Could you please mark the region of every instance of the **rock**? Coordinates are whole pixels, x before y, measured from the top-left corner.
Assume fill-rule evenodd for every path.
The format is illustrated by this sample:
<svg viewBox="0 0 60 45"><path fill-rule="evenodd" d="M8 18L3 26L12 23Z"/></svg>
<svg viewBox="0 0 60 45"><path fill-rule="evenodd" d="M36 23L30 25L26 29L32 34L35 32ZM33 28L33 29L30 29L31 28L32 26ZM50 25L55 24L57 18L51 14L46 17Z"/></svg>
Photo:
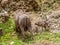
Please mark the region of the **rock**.
<svg viewBox="0 0 60 45"><path fill-rule="evenodd" d="M0 12L0 23L6 23L9 19L10 17L7 11L3 10L4 11Z"/></svg>
<svg viewBox="0 0 60 45"><path fill-rule="evenodd" d="M55 33L56 33L60 32L60 11L52 11L52 13L48 15L47 14L48 19L48 23L50 27L49 26L49 31Z"/></svg>

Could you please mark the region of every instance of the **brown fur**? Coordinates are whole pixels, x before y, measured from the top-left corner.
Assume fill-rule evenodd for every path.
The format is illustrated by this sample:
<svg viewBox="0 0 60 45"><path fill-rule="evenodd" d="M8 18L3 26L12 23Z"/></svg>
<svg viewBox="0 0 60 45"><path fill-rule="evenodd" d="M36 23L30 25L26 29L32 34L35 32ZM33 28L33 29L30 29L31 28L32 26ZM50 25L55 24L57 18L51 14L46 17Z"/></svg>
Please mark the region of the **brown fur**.
<svg viewBox="0 0 60 45"><path fill-rule="evenodd" d="M35 21L35 25L43 27L42 28L42 31L44 27L45 29L45 31L48 27L48 23L45 21L40 22L39 19L36 23Z"/></svg>
<svg viewBox="0 0 60 45"><path fill-rule="evenodd" d="M29 17L26 16L28 15L15 15L15 19L16 31L17 32L21 33L23 36L24 38L25 36L25 32L28 31L31 33L31 38L33 34L32 31L31 22Z"/></svg>

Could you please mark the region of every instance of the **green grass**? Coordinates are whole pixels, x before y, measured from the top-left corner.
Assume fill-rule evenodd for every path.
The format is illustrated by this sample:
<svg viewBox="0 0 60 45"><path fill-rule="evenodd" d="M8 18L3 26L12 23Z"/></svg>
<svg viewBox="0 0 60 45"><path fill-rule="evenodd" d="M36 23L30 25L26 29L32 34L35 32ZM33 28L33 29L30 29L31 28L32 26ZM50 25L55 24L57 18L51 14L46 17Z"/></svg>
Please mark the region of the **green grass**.
<svg viewBox="0 0 60 45"><path fill-rule="evenodd" d="M57 3L60 3L60 0L56 0Z"/></svg>
<svg viewBox="0 0 60 45"><path fill-rule="evenodd" d="M9 21L4 24L3 23L1 24L0 25L1 28L3 28L4 35L0 37L0 45L8 45L6 44L11 45L11 44L14 45L25 45L30 43L39 42L44 41L42 40L47 40L55 42L60 42L60 33L56 33L52 34L51 33L47 31L43 32L40 34L36 34L33 36L34 40L29 39L27 35L27 38L24 40L23 41L20 37L19 39L18 37L14 30L15 26L15 25L12 19L9 20Z"/></svg>

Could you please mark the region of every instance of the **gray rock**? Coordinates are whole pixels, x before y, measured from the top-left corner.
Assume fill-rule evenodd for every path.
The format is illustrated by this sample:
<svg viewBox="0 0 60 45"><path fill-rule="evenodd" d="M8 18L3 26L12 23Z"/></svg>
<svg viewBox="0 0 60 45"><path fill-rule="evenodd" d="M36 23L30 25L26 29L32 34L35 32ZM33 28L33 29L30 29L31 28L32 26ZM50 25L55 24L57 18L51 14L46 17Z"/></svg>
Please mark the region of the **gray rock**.
<svg viewBox="0 0 60 45"><path fill-rule="evenodd" d="M46 16L48 17L47 20L48 18L48 23L50 27L49 26L49 31L55 33L56 33L60 32L60 11L52 11L52 13Z"/></svg>

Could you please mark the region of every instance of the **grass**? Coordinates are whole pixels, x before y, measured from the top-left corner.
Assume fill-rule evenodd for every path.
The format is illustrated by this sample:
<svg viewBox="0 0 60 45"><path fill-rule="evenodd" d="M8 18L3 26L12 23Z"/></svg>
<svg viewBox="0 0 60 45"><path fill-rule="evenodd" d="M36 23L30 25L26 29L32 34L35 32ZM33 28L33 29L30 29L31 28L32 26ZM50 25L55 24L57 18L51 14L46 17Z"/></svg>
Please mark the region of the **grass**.
<svg viewBox="0 0 60 45"><path fill-rule="evenodd" d="M60 0L55 0L58 2L60 2Z"/></svg>
<svg viewBox="0 0 60 45"><path fill-rule="evenodd" d="M40 42L44 40L47 40L55 42L60 42L60 33L55 33L53 34L47 31L43 32L40 34L36 34L33 36L34 40L29 39L28 36L25 40L21 40L21 38L19 39L16 34L14 30L15 26L15 25L12 19L9 20L9 21L4 24L3 23L1 24L0 25L1 28L3 28L4 35L0 37L0 45L25 45L31 43Z"/></svg>

